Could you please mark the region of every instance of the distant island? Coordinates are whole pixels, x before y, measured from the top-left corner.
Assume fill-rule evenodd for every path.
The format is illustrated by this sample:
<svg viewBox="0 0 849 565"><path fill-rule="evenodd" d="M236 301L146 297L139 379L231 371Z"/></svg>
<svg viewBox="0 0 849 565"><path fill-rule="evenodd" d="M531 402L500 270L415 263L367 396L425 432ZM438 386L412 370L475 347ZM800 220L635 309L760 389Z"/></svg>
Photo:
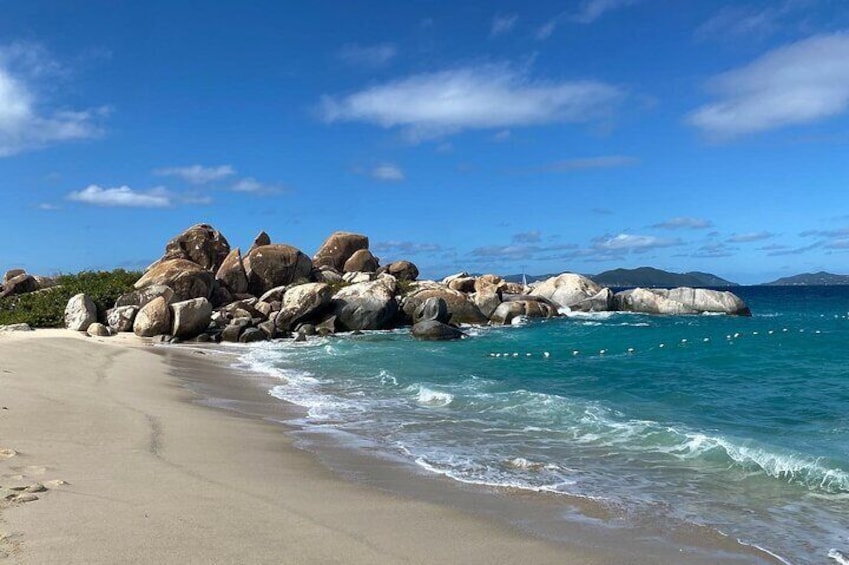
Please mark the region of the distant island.
<svg viewBox="0 0 849 565"><path fill-rule="evenodd" d="M822 271L815 273L805 273L787 277L780 278L772 282L764 283L765 286L818 286L841 285L849 285L849 275L840 275Z"/></svg>
<svg viewBox="0 0 849 565"><path fill-rule="evenodd" d="M603 287L633 287L656 288L689 287L694 288L739 286L738 284L724 279L716 275L697 271L684 273L674 273L650 267L642 267L633 269L616 269L603 272L596 275L584 275ZM542 275L526 275L527 282L532 282L547 279L557 274L546 274ZM504 277L508 282L522 282L523 274L515 274Z"/></svg>

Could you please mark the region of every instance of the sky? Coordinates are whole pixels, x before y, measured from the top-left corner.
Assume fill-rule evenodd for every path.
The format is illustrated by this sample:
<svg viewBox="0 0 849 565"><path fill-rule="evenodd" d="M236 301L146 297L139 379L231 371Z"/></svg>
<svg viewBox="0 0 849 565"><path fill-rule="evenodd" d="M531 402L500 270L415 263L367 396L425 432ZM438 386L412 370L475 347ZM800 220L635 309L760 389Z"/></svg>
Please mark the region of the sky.
<svg viewBox="0 0 849 565"><path fill-rule="evenodd" d="M0 0L0 227L0 270L21 267L38 274L121 267L139 270L162 255L166 241L194 223L211 223L244 252L261 229L311 256L333 230L365 233L381 263L408 258L428 278L459 271L538 274L570 271L591 274L621 267L651 266L677 272L703 270L746 285L818 269L849 274L849 0L783 0L732 2L695 0L375 1L247 2Z"/></svg>

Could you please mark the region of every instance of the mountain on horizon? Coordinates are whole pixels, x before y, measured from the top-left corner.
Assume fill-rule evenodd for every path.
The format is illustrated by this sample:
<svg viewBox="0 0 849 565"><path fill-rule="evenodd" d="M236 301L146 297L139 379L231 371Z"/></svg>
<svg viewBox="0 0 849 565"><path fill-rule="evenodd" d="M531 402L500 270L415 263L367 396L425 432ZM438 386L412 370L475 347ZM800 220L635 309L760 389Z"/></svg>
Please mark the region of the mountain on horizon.
<svg viewBox="0 0 849 565"><path fill-rule="evenodd" d="M595 275L584 275L601 285L607 287L679 287L684 286L696 288L705 287L721 287L738 286L738 284L724 279L714 274L696 271L680 274L649 267L642 267L634 269L614 269ZM561 273L539 275L527 275L528 282L543 280L556 276ZM522 274L516 274L503 277L509 282L521 282Z"/></svg>
<svg viewBox="0 0 849 565"><path fill-rule="evenodd" d="M608 287L689 287L697 288L702 287L721 287L738 286L738 284L724 279L716 275L697 271L682 273L674 273L650 267L641 267L634 269L616 269L603 272L590 278L600 285Z"/></svg>
<svg viewBox="0 0 849 565"><path fill-rule="evenodd" d="M764 283L764 286L818 286L841 285L849 285L849 275L840 275L821 271L816 273L806 273L780 278L772 282Z"/></svg>

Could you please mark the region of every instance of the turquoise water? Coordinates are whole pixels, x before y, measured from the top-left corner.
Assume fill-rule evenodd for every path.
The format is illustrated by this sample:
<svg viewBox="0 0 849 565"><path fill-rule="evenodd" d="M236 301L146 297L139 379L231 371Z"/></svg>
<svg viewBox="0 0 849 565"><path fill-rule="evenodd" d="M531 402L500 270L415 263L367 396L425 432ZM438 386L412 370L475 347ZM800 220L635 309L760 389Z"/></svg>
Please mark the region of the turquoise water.
<svg viewBox="0 0 849 565"><path fill-rule="evenodd" d="M849 548L849 288L749 288L737 290L754 312L753 318L717 316L660 317L613 313L583 314L516 327L471 329L469 339L451 343L415 342L404 332L380 332L358 336L327 338L301 344L266 344L250 350L243 358L249 365L287 378L270 394L309 408L303 425L352 433L425 469L465 482L508 486L591 497L627 515L707 525L740 540L766 548L792 563L819 563L842 559L838 552Z"/></svg>

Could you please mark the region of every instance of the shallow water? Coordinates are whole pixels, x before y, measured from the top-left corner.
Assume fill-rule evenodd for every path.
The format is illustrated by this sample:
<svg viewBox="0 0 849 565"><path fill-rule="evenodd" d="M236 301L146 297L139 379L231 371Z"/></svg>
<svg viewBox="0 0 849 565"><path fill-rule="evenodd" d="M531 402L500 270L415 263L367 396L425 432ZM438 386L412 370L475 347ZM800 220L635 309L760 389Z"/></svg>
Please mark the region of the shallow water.
<svg viewBox="0 0 849 565"><path fill-rule="evenodd" d="M286 377L269 393L309 409L301 425L353 434L424 469L464 482L564 493L592 498L621 510L630 520L702 524L771 551L794 563L835 562L849 549L849 316L849 288L783 288L752 287L736 289L752 308L753 318L717 316L656 317L631 314L583 314L517 327L470 329L471 338L451 343L415 342L403 331L321 339L305 343L273 343L251 348L242 358L249 366Z"/></svg>

